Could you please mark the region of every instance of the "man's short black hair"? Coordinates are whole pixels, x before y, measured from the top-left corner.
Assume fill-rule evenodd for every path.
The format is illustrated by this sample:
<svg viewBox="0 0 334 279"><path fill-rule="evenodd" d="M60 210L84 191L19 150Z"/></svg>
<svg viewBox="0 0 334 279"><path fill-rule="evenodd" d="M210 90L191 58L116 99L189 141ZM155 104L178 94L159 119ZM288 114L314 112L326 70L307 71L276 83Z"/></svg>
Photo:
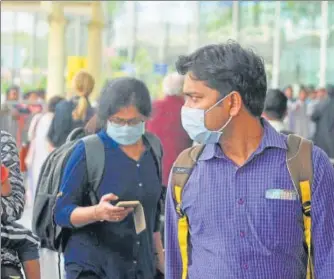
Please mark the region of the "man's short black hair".
<svg viewBox="0 0 334 279"><path fill-rule="evenodd" d="M224 97L232 91L236 91L240 93L245 106L251 114L257 117L261 116L263 110L267 87L267 81L263 59L251 50L242 48L239 44L233 41L229 41L225 44L216 44L205 46L197 50L193 53L187 56L180 56L176 64L176 68L179 73L184 75L189 72L194 79L198 80L205 81L206 85L220 92L221 97Z"/></svg>
<svg viewBox="0 0 334 279"><path fill-rule="evenodd" d="M277 89L269 89L266 96L265 105L264 111L267 116L274 120L278 120L282 121L285 116L287 111L287 106L288 100L284 93L281 91Z"/></svg>

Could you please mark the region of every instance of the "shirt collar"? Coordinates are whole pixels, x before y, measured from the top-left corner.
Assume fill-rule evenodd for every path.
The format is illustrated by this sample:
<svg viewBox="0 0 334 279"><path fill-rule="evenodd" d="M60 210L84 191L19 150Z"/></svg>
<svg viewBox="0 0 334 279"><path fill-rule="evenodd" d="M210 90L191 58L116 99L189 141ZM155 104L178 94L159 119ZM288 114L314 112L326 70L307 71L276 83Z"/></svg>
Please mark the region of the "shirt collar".
<svg viewBox="0 0 334 279"><path fill-rule="evenodd" d="M112 138L108 136L105 130L103 130L105 129L101 130L98 134L104 143L105 143L106 147L111 148L115 148L119 146L117 142L112 139Z"/></svg>
<svg viewBox="0 0 334 279"><path fill-rule="evenodd" d="M260 144L256 151L255 150L254 154L258 154L263 152L265 149L270 148L275 148L287 150L287 148L286 137L275 130L265 119L261 118L261 122L264 128L264 133ZM208 160L214 158L214 157L219 158L226 158L225 154L223 152L218 144L207 144L202 154L199 159L200 160Z"/></svg>
<svg viewBox="0 0 334 279"><path fill-rule="evenodd" d="M274 120L268 120L268 123L278 132L280 132L284 130L285 128L284 123L282 121Z"/></svg>

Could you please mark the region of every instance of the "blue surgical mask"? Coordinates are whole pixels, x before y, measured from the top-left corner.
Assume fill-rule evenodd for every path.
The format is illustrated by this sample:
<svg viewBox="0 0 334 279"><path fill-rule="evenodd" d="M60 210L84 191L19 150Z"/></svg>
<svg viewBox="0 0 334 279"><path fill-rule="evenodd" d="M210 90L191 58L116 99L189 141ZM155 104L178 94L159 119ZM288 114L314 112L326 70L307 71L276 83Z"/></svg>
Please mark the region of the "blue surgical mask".
<svg viewBox="0 0 334 279"><path fill-rule="evenodd" d="M207 110L187 107L183 106L181 112L182 125L192 140L196 141L195 142L203 144L218 143L222 135L225 128L230 122L232 119L232 115L229 119L225 125L217 131L212 131L208 130L205 126L205 115L230 95L230 94L225 97L219 101Z"/></svg>
<svg viewBox="0 0 334 279"><path fill-rule="evenodd" d="M134 144L139 141L139 140L143 135L145 132L145 124L144 122L140 122L139 124L131 126L127 125L121 125L113 123L109 121L107 123L106 133L108 134L109 138L110 137L119 144L122 145L130 145Z"/></svg>

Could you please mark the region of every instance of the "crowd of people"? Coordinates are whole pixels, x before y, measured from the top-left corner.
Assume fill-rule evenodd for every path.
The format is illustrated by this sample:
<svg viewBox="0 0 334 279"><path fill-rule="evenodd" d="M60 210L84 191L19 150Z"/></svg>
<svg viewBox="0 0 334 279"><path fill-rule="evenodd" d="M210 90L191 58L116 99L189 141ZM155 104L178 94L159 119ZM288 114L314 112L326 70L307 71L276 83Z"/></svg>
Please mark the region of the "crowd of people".
<svg viewBox="0 0 334 279"><path fill-rule="evenodd" d="M327 153L329 157L334 158L334 147L333 143L334 131L334 86L332 85L327 88L314 89L313 87L307 88L303 86L300 86L298 97L296 100L294 97L292 86L287 87L284 92L288 100L287 111L287 115L284 114L285 119L284 120L285 128L290 131L312 140Z"/></svg>
<svg viewBox="0 0 334 279"><path fill-rule="evenodd" d="M66 279L142 279L165 278L169 279L238 278L306 278L307 271L318 279L334 278L334 221L332 217L334 194L334 169L328 157L334 158L334 87L315 89L301 86L296 100L292 85L283 89L268 89L263 60L251 50L245 49L235 42L223 44L205 46L186 56L180 56L176 64L177 73L168 74L164 79L162 89L165 96L162 100L151 100L150 93L144 82L135 78L125 77L107 81L102 89L97 108L92 107L88 98L96 85L94 79L87 71L81 71L74 77L71 97L66 99L58 95L49 99L46 107L41 105L42 91L32 91L28 97L32 104L14 104L12 117L22 114L32 115L28 134L29 150L24 159L27 169L24 187L19 157L14 138L1 129L1 207L1 255L2 279L20 275L21 266L27 279L51 279L50 274L58 274L56 263L57 253L50 250L44 235L36 235L16 222L21 216L25 201L25 189L32 204L37 194L51 185L40 185L41 177L56 173L42 168L51 153L64 152L71 139L74 143L69 156L64 156L57 196L52 201L52 223L61 235L59 248L64 256ZM308 162L298 163L291 172L288 159L299 158L301 151L312 167L296 180L294 173L307 168ZM92 165L90 161L103 166L96 189L90 178ZM18 101L18 87L11 87L7 93L7 101ZM293 139L300 144L297 153L291 157ZM312 234L312 242L304 238L304 230ZM72 139L73 131L80 131L80 138ZM47 255L54 260L47 262L42 259ZM312 215L306 214L312 204Z"/></svg>

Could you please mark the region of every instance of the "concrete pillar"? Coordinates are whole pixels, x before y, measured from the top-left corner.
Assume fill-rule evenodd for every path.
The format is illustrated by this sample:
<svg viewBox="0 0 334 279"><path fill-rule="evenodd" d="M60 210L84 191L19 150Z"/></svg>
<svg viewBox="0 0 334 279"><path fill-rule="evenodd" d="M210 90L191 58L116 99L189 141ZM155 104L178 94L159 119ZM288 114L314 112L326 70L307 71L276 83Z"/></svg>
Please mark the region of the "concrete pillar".
<svg viewBox="0 0 334 279"><path fill-rule="evenodd" d="M240 28L239 11L239 1L233 1L232 10L232 36L234 40L238 41L239 39Z"/></svg>
<svg viewBox="0 0 334 279"><path fill-rule="evenodd" d="M129 6L127 6L127 10L130 29L128 40L128 61L129 63L133 63L135 59L136 55L137 43L137 28L138 20L137 5L137 1L129 1L125 3Z"/></svg>
<svg viewBox="0 0 334 279"><path fill-rule="evenodd" d="M88 72L94 77L96 85L90 99L95 100L99 93L101 86L102 50L102 30L104 25L102 9L100 1L96 1L91 3L91 20L88 25L88 55L87 59L88 65Z"/></svg>
<svg viewBox="0 0 334 279"><path fill-rule="evenodd" d="M166 21L161 24L162 30L162 37L161 42L159 48L159 62L162 63L166 63L166 57L168 49L169 43L169 39L170 33L169 31L170 27L170 23Z"/></svg>
<svg viewBox="0 0 334 279"><path fill-rule="evenodd" d="M35 85L35 81L37 80L36 73L36 53L37 43L36 45L37 37L37 31L38 17L38 13L34 12L36 13L33 13L33 23L32 28L31 45L30 62L30 66L33 70L32 79L32 84Z"/></svg>
<svg viewBox="0 0 334 279"><path fill-rule="evenodd" d="M20 60L18 57L19 52L17 46L18 46L17 41L17 31L18 19L17 12L12 12L12 22L13 26L12 41L12 53L11 51L12 58L11 56L12 62L12 84L20 85L18 84L21 82L18 82L18 65L17 61L21 61Z"/></svg>
<svg viewBox="0 0 334 279"><path fill-rule="evenodd" d="M328 1L321 1L321 15L322 23L320 37L320 63L319 86L321 87L325 87L327 82L326 77L327 58L328 38L329 31L328 20Z"/></svg>
<svg viewBox="0 0 334 279"><path fill-rule="evenodd" d="M190 1L188 2L193 12L193 20L189 25L189 37L188 52L190 53L194 51L199 48L200 44L200 37L201 33L200 30L200 19L201 21L200 14L200 1Z"/></svg>
<svg viewBox="0 0 334 279"><path fill-rule="evenodd" d="M275 12L275 23L273 41L273 56L272 77L272 88L277 88L279 87L280 67L280 63L281 43L281 30L280 25L281 5L281 1L276 1L275 4L276 5Z"/></svg>
<svg viewBox="0 0 334 279"><path fill-rule="evenodd" d="M75 55L77 56L81 56L82 54L82 30L81 25L82 27L82 21L81 16L77 16L75 19Z"/></svg>
<svg viewBox="0 0 334 279"><path fill-rule="evenodd" d="M65 82L64 74L65 62L65 30L66 20L64 16L63 8L63 4L59 1L52 2L51 11L48 19L49 21L49 28L48 51L48 64L47 97L48 99L56 95L60 95L65 96L65 92L64 88Z"/></svg>

